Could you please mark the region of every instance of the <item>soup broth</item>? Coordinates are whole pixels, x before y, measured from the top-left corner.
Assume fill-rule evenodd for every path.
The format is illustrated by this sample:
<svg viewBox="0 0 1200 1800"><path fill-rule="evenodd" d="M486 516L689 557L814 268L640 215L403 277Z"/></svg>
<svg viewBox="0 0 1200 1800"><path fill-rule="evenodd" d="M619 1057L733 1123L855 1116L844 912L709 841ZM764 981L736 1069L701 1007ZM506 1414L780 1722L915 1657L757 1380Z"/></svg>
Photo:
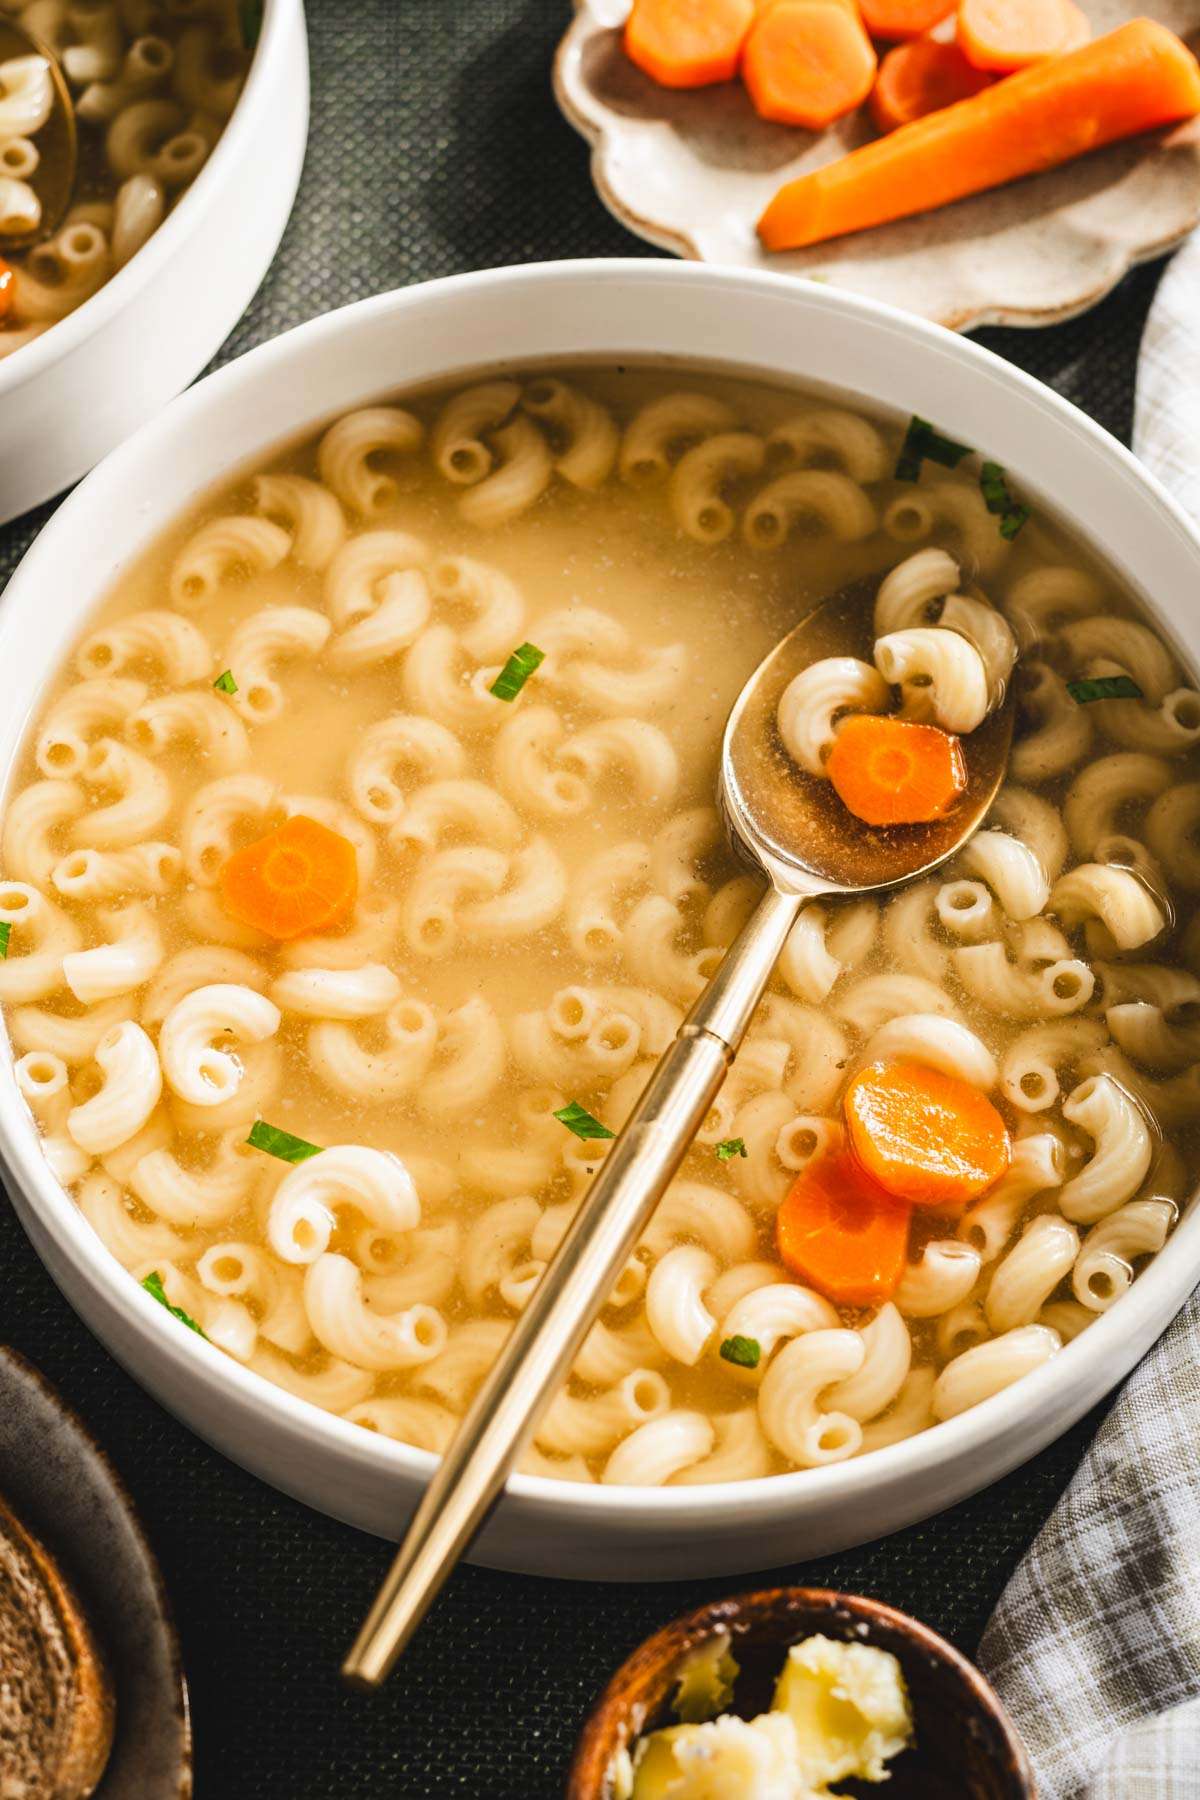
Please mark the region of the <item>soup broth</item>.
<svg viewBox="0 0 1200 1800"><path fill-rule="evenodd" d="M12 15L60 61L75 106L78 131L78 174L73 203L51 236L42 233L39 165L63 154L52 119L52 88L44 57L0 60L0 236L30 234L30 246L7 249L0 261L0 359L13 353L81 305L138 251L196 177L215 145L239 97L250 57L234 0L77 0L69 6L50 0L7 0L0 12Z"/></svg>
<svg viewBox="0 0 1200 1800"><path fill-rule="evenodd" d="M1020 714L1010 774L983 833L946 869L889 897L807 905L711 1115L537 1432L524 1468L565 1478L642 1484L747 1478L861 1455L952 1416L1048 1360L1122 1294L1143 1259L1160 1248L1196 1175L1200 1077L1200 946L1184 919L1200 877L1199 697L1126 593L1048 516L1005 538L972 463L894 478L903 427L805 394L699 372L579 367L365 407L214 494L123 574L36 717L4 818L0 998L48 1158L114 1255L233 1357L312 1402L402 1441L440 1451L544 1268L608 1145L557 1117L572 1104L614 1132L760 892L724 846L712 803L721 730L742 682L808 607L852 581L887 591L910 623L994 605L1019 645ZM912 1210L906 1272L873 1306L847 1305L800 1279L776 1248L775 1214L804 1169L842 1144L842 1098L854 1072L882 1057L939 1069L988 1092L1012 1139L1007 1172L964 1211ZM348 924L280 941L231 915L221 875L231 855L300 815L354 844L360 893ZM544 654L509 701L491 689L521 645ZM1117 674L1141 697L1074 699L1066 683Z"/></svg>

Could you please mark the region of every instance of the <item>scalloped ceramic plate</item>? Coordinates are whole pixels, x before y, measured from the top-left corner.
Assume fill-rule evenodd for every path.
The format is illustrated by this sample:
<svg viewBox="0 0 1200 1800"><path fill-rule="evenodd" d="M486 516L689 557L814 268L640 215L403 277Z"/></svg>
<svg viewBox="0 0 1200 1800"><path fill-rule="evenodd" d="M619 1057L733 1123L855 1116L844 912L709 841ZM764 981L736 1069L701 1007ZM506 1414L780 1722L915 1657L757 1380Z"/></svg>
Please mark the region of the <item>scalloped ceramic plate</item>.
<svg viewBox="0 0 1200 1800"><path fill-rule="evenodd" d="M957 330L988 323L1038 327L1076 315L1099 301L1131 266L1173 248L1200 220L1200 121L1116 145L1060 168L939 210L806 250L768 257L759 246L753 224L769 198L784 181L845 153L873 135L863 114L852 115L820 136L759 120L739 82L689 93L658 88L624 56L619 39L629 0L578 0L576 17L559 48L553 75L560 109L593 146L592 175L603 202L622 223L646 240L687 258L762 268L814 278L882 300ZM1183 35L1196 30L1195 0L1167 0L1150 10L1112 0L1089 0L1085 7L1096 35L1146 11Z"/></svg>

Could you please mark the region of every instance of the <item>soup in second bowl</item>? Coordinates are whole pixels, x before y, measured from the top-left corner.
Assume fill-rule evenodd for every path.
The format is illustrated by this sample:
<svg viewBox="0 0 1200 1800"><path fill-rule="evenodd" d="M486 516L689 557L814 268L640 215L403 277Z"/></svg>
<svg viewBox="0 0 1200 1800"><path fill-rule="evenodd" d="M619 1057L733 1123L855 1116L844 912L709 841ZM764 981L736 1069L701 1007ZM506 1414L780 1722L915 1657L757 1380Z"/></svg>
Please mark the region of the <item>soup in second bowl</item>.
<svg viewBox="0 0 1200 1800"><path fill-rule="evenodd" d="M12 16L58 58L72 96L78 125L79 171L73 203L51 236L42 238L38 169L47 146L54 91L45 56L24 56L0 61L0 236L19 242L0 256L0 359L20 349L88 299L139 250L203 167L239 97L250 55L236 0L17 0L0 0L0 13ZM18 247L27 231L31 247ZM242 9L251 18L262 8Z"/></svg>
<svg viewBox="0 0 1200 1800"><path fill-rule="evenodd" d="M1170 650L1077 543L932 428L865 417L825 398L694 372L582 368L495 379L358 410L216 494L124 574L37 714L4 818L0 998L49 1161L116 1258L214 1343L267 1378L370 1429L440 1450L553 1253L609 1141L759 893L725 848L712 802L721 729L742 681L808 605L861 581L865 656L784 721L784 743L823 780L845 720L893 711L970 738L970 699L1018 682L1021 711L1008 779L983 830L945 871L888 897L807 905L711 1115L539 1428L523 1467L571 1479L643 1484L744 1478L847 1459L951 1417L1045 1362L1111 1304L1164 1241L1197 1173L1199 947L1172 910L1200 887L1200 702Z"/></svg>

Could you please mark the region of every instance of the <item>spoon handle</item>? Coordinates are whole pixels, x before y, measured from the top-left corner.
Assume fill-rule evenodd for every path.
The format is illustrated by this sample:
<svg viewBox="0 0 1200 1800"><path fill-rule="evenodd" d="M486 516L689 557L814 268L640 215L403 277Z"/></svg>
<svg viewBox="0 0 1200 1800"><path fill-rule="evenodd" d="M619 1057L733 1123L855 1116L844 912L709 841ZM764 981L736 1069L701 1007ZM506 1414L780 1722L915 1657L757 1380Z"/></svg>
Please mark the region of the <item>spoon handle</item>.
<svg viewBox="0 0 1200 1800"><path fill-rule="evenodd" d="M688 1016L592 1181L578 1212L433 1475L397 1556L342 1668L346 1679L371 1688L383 1681L501 1490L542 1411L564 1378L578 1348L707 1114L760 999L803 900L771 888L764 897Z"/></svg>

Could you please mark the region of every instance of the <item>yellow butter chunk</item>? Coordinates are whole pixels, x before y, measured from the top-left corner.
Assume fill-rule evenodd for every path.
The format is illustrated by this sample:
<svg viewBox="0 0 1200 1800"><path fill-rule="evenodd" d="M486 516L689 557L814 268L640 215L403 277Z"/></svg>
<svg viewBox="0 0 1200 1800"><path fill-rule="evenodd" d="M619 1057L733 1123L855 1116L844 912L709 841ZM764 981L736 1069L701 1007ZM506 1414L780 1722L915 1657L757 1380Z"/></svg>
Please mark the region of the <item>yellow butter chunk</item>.
<svg viewBox="0 0 1200 1800"><path fill-rule="evenodd" d="M683 1722L699 1722L711 1719L728 1707L740 1668L730 1649L730 1634L720 1630L688 1654L680 1665L672 1707L676 1716Z"/></svg>
<svg viewBox="0 0 1200 1800"><path fill-rule="evenodd" d="M653 1733L638 1748L634 1775L633 1800L815 1800L798 1775L796 1733L790 1718L772 1712L750 1722L729 1714L703 1724L685 1724Z"/></svg>
<svg viewBox="0 0 1200 1800"><path fill-rule="evenodd" d="M795 1729L799 1768L806 1783L817 1789L852 1776L876 1783L887 1779L886 1762L905 1748L912 1738L912 1716L899 1662L892 1654L864 1644L837 1642L818 1634L791 1648L773 1697L772 1709L790 1719Z"/></svg>
<svg viewBox="0 0 1200 1800"><path fill-rule="evenodd" d="M854 1776L874 1783L887 1779L886 1763L910 1744L914 1726L900 1664L892 1654L860 1643L844 1643L816 1635L791 1648L776 1686L771 1711L749 1721L730 1714L655 1731L637 1744L632 1763L623 1755L614 1788L621 1800L833 1800L828 1785ZM679 1672L675 1703L678 1714L690 1709L695 1717L728 1702L738 1670L724 1632L685 1658Z"/></svg>

